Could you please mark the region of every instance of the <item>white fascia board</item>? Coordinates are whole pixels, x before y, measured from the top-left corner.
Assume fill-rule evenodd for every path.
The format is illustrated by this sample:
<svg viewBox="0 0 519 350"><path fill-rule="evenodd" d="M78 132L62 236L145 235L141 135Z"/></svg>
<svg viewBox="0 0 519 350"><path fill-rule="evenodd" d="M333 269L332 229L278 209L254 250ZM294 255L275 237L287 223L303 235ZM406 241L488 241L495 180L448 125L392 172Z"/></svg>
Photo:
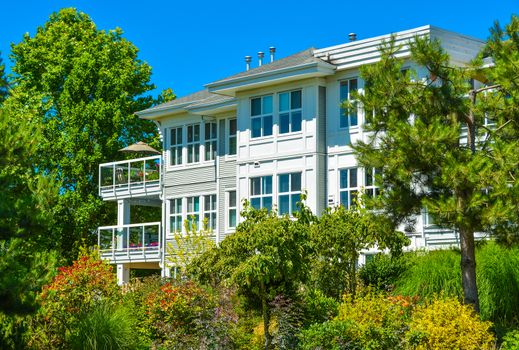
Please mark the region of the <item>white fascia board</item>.
<svg viewBox="0 0 519 350"><path fill-rule="evenodd" d="M212 114L229 111L236 109L237 105L236 99L230 101L226 101L218 103L213 103L201 104L186 108L190 112L194 114L201 115L206 115L210 113Z"/></svg>
<svg viewBox="0 0 519 350"><path fill-rule="evenodd" d="M336 67L333 65L323 61L319 62L313 62L305 64L256 74L229 80L219 83L212 83L205 85L211 93L216 93L229 96L235 96L235 92L239 90L246 90L264 86L271 85L293 80L311 77L320 77L334 74Z"/></svg>
<svg viewBox="0 0 519 350"><path fill-rule="evenodd" d="M158 119L162 117L181 113L186 111L181 107L189 105L188 103L180 105L170 106L159 107L149 110L140 111L135 113L139 118L144 119L153 120Z"/></svg>

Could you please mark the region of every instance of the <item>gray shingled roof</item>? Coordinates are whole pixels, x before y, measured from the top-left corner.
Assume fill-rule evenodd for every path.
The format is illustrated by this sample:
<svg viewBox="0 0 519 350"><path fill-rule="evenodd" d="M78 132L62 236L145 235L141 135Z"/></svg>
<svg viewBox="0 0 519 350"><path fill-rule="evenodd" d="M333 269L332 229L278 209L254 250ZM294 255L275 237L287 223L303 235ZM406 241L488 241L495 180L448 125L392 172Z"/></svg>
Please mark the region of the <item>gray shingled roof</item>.
<svg viewBox="0 0 519 350"><path fill-rule="evenodd" d="M309 63L318 62L322 62L322 60L314 57L313 53L315 49L312 47L292 55L263 65L246 71L241 72L223 79L210 83L209 85L221 83L243 77L245 77L277 70L285 68L293 67Z"/></svg>

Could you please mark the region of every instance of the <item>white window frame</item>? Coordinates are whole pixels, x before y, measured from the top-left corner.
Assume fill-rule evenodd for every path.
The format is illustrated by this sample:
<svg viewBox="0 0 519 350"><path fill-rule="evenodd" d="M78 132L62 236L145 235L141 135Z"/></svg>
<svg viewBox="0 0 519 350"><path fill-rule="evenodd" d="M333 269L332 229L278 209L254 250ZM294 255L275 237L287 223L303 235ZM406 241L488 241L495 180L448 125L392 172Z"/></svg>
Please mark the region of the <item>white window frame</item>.
<svg viewBox="0 0 519 350"><path fill-rule="evenodd" d="M302 192L303 180L303 176L302 172L293 172L289 173L281 173L277 175L277 185L278 190L277 197L278 201L277 204L280 215L288 214L293 217L293 213L298 211L296 204L292 202L292 197L298 194L299 198L297 202L301 201L300 197ZM288 212L284 213L281 212L281 196L288 196L289 200L288 204L289 204ZM283 176L288 176L288 191L282 192L281 188L281 184L280 177ZM299 178L300 186L299 190L292 190L293 176L295 175L299 175L300 179Z"/></svg>
<svg viewBox="0 0 519 350"><path fill-rule="evenodd" d="M169 162L168 166L178 166L183 164L183 136L184 134L182 125L178 127L174 127L169 129ZM173 144L173 138L172 136L175 132L175 138L177 142ZM179 143L178 133L180 130L180 141ZM175 160L175 164L171 164L173 160ZM180 162L176 161L180 158Z"/></svg>
<svg viewBox="0 0 519 350"><path fill-rule="evenodd" d="M212 121L210 122L204 122L204 161L212 161L216 159L217 145L217 136L218 132L217 127L217 123Z"/></svg>
<svg viewBox="0 0 519 350"><path fill-rule="evenodd" d="M231 118L227 120L228 139L227 146L227 155L233 157L237 155L238 149L238 129L237 118ZM234 139L235 144L235 148L234 153L231 153L231 140L232 140ZM235 132L233 135L231 132L231 123L233 122L236 124Z"/></svg>
<svg viewBox="0 0 519 350"><path fill-rule="evenodd" d="M227 217L226 224L226 230L228 231L232 231L236 229L238 222L238 203L237 192L236 190L226 191L226 201L227 205L226 212L226 219ZM231 226L231 221L230 219L232 210L233 212L234 210L235 222L235 226ZM232 193L234 193L234 207L231 202L232 194Z"/></svg>
<svg viewBox="0 0 519 350"><path fill-rule="evenodd" d="M191 124L186 126L186 141L187 155L186 164L195 164L200 162L201 128L200 123ZM193 128L192 133L193 138L191 141L189 138L189 132L190 128ZM191 148L193 150L192 161L190 161L190 152ZM198 139L195 138L196 133L195 132L196 127L198 130ZM196 159L196 155L198 155L198 159Z"/></svg>
<svg viewBox="0 0 519 350"><path fill-rule="evenodd" d="M380 186L377 186L376 181L376 176L380 176L381 172L381 168L364 168L364 194L371 198L375 198L379 196L380 194Z"/></svg>
<svg viewBox="0 0 519 350"><path fill-rule="evenodd" d="M278 116L278 132L280 135L284 135L292 133L302 132L303 116L302 106L303 100L303 93L302 89L297 89L295 90L280 92L277 94ZM300 108L292 108L292 94L295 92L299 92L300 98ZM281 119L283 115L288 115L288 131L281 131ZM288 109L281 111L281 95L286 95L284 94L288 95ZM293 124L294 115L299 113L300 117L300 123L299 130L293 130Z"/></svg>
<svg viewBox="0 0 519 350"><path fill-rule="evenodd" d="M179 198L175 198L169 199L169 212L168 216L169 228L170 234L174 234L176 232L183 232L184 230L183 209L183 198L181 197ZM173 217L177 220L180 219L180 227L176 230L172 230L172 226L171 221ZM177 205L176 204L178 200L180 203L180 212L176 212ZM177 222L176 222L175 226L179 223Z"/></svg>
<svg viewBox="0 0 519 350"><path fill-rule="evenodd" d="M353 202L353 198L357 198L359 190L359 167L351 167L347 168L339 169L338 176L339 199L339 203L348 209L352 206ZM347 171L347 183L345 187L341 187L341 176L343 171ZM351 181L351 174L352 170L356 172L356 182L355 186L352 186ZM343 203L342 196L343 198L343 193L346 193L347 199L347 203Z"/></svg>
<svg viewBox="0 0 519 350"><path fill-rule="evenodd" d="M350 117L354 114L349 113L345 116L346 109L342 108L342 103L345 101L355 101L351 97L351 92L359 90L359 77L352 77L339 81L339 101L341 105L340 109L339 120L339 128L342 129L354 128L358 128L359 124L359 109L356 105L355 111L356 119L356 123L354 124L351 123L352 118ZM347 84L347 96L342 96L342 87ZM351 85L354 80L356 83L356 88L352 89ZM342 122L345 121L345 124Z"/></svg>
<svg viewBox="0 0 519 350"><path fill-rule="evenodd" d="M266 208L264 204L265 199L270 197L271 207L269 210L271 210L274 204L273 200L274 200L274 175L262 175L264 176L249 177L249 197L251 204L254 199L260 199L260 204L259 209ZM260 185L260 189L259 194L253 194L253 187L252 182L257 179L259 179ZM267 194L264 181L264 179L270 177L271 184L270 189L271 191Z"/></svg>
<svg viewBox="0 0 519 350"><path fill-rule="evenodd" d="M203 196L203 220L208 219L207 224L207 228L214 233L217 231L217 199L218 199L216 194L208 194ZM199 228L203 230L203 227Z"/></svg>
<svg viewBox="0 0 519 350"><path fill-rule="evenodd" d="M269 137L273 136L274 132L273 128L274 124L274 96L275 95L271 94L260 96L252 97L249 102L250 108L249 113L250 111L250 139L258 139L264 137ZM261 131L259 136L253 136L253 122L256 118L261 120ZM253 100L257 100L256 99L260 100L261 114L254 115L252 110ZM271 113L265 113L264 108L264 99L270 97L271 101ZM267 135L265 133L265 120L270 117L271 121L270 130L271 128L271 133Z"/></svg>
<svg viewBox="0 0 519 350"><path fill-rule="evenodd" d="M199 231L201 227L200 226L200 221L201 205L202 205L200 196L189 196L191 197L186 197L186 219L188 224L187 227L188 230L192 230L193 216L196 218L194 223L196 224L197 231ZM198 212L193 209L195 209L194 202L196 200L198 200ZM190 200L193 200L192 208L193 210L190 210Z"/></svg>

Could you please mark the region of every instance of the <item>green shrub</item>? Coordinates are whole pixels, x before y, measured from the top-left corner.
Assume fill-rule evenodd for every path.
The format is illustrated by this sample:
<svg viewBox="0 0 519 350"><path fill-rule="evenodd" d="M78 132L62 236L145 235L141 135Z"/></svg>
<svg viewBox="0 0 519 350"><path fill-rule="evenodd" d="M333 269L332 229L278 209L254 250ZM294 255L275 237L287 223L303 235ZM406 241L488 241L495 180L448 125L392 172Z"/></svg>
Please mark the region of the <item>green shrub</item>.
<svg viewBox="0 0 519 350"><path fill-rule="evenodd" d="M312 289L304 295L303 299L304 315L304 324L308 326L315 323L321 323L330 320L336 316L337 316L339 303L334 298L326 296L322 291L316 289Z"/></svg>
<svg viewBox="0 0 519 350"><path fill-rule="evenodd" d="M493 336L490 331L491 323L487 321L481 321L479 317L470 305L462 305L457 299L451 298L444 299L436 299L430 302L417 306L416 310L413 312L406 337L410 347L417 350L424 349L443 349L476 350L493 349L495 341Z"/></svg>
<svg viewBox="0 0 519 350"><path fill-rule="evenodd" d="M394 289L395 284L398 279L408 268L408 264L406 256L394 257L389 254L376 254L372 260L367 262L359 271L359 277L365 286L371 286L377 290L382 291L390 291Z"/></svg>
<svg viewBox="0 0 519 350"><path fill-rule="evenodd" d="M507 332L503 338L503 342L500 349L503 350L515 350L519 349L519 331L518 329Z"/></svg>
<svg viewBox="0 0 519 350"><path fill-rule="evenodd" d="M308 329L303 330L300 335L300 341L299 345L301 350L341 350L345 349L352 350L358 350L365 349L353 331L354 325L353 321L330 320L323 323L311 325Z"/></svg>

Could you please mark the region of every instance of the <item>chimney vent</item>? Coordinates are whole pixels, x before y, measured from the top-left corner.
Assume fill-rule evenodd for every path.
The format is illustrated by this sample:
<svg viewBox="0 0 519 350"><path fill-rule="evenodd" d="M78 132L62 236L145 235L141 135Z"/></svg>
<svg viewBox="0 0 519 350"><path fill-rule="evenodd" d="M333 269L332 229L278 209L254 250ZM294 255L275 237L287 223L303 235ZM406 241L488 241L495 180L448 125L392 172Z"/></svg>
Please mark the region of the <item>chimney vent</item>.
<svg viewBox="0 0 519 350"><path fill-rule="evenodd" d="M258 51L259 66L262 66L264 56L264 52L260 51L259 53Z"/></svg>
<svg viewBox="0 0 519 350"><path fill-rule="evenodd" d="M251 56L245 56L246 68L247 71L250 70L250 65L252 58Z"/></svg>
<svg viewBox="0 0 519 350"><path fill-rule="evenodd" d="M275 57L276 48L272 46L269 48L270 56L270 62L273 62L274 61Z"/></svg>
<svg viewBox="0 0 519 350"><path fill-rule="evenodd" d="M349 41L352 42L356 40L357 38L357 34L352 32L353 33L349 33Z"/></svg>

